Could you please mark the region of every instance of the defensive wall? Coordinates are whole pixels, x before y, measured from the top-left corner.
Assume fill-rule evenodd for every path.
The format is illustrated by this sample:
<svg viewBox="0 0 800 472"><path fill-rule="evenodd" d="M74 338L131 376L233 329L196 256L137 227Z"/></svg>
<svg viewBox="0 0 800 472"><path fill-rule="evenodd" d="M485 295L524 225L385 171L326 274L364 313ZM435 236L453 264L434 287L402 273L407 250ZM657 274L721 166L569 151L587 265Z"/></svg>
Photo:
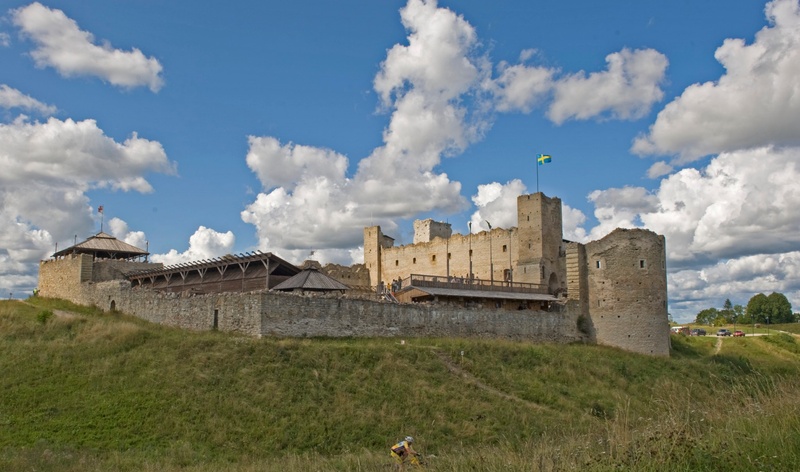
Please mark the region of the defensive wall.
<svg viewBox="0 0 800 472"><path fill-rule="evenodd" d="M261 292L190 295L131 288L129 281L113 280L104 282L81 284L79 289L71 293L73 302L129 314L155 323L192 330L217 330L253 336L306 337L476 337L561 343L586 341L586 336L578 330L577 316L564 307L551 311L484 309L442 304L401 305L392 303L348 298L338 295L305 294L261 291Z"/></svg>

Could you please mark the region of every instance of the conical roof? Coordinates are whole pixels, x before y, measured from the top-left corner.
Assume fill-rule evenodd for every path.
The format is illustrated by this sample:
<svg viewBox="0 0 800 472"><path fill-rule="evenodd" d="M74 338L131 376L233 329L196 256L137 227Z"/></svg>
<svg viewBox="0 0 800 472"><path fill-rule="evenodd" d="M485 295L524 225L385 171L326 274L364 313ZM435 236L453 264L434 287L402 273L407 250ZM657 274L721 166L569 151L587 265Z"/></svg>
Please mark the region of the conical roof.
<svg viewBox="0 0 800 472"><path fill-rule="evenodd" d="M126 259L148 255L148 252L119 240L116 238L104 232L100 232L95 235L77 244L57 252L52 257L64 256L70 254L91 254L98 258L121 259Z"/></svg>
<svg viewBox="0 0 800 472"><path fill-rule="evenodd" d="M308 267L296 275L275 286L272 290L277 290L286 291L298 289L313 291L349 290L348 286L336 280L312 267Z"/></svg>

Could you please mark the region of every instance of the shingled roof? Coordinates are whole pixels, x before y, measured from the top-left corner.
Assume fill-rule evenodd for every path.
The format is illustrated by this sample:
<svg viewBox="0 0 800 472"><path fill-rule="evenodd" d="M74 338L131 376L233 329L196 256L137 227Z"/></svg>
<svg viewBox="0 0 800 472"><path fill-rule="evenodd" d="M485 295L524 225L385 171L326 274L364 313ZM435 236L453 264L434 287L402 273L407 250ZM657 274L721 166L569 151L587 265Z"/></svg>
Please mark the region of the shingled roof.
<svg viewBox="0 0 800 472"><path fill-rule="evenodd" d="M351 288L340 282L321 272L317 269L313 267L309 267L304 269L299 273L274 287L273 290L285 291L296 290L321 291L348 290Z"/></svg>
<svg viewBox="0 0 800 472"><path fill-rule="evenodd" d="M149 252L124 242L104 232L100 232L82 242L62 250L54 253L52 257L56 258L72 254L92 254L95 258L118 259L129 259L149 255Z"/></svg>

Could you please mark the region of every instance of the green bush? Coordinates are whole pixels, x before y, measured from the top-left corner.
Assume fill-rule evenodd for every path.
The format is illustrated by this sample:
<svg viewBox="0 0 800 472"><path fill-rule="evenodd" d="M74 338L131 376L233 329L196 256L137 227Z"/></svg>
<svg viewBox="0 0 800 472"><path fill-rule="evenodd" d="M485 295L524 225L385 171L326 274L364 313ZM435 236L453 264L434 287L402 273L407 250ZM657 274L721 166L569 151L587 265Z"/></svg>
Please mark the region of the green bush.
<svg viewBox="0 0 800 472"><path fill-rule="evenodd" d="M53 311L46 309L39 311L39 312L36 317L37 321L41 324L46 324L48 320L54 316L54 315Z"/></svg>

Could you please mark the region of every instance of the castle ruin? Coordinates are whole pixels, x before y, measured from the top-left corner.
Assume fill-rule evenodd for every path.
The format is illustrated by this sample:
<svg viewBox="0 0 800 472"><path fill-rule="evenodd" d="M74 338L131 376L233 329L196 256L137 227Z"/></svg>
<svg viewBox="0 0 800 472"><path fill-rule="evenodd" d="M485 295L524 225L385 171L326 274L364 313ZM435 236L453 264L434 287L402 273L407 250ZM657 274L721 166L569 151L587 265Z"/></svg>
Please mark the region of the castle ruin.
<svg viewBox="0 0 800 472"><path fill-rule="evenodd" d="M450 224L427 219L414 222L414 243L400 246L378 226L364 228L364 263L349 267L328 264L321 272L355 289L344 293L282 293L271 289L301 270L272 254L255 253L166 267L140 260L142 253L92 252L90 240L55 254L54 259L40 262L39 286L41 295L128 313L151 321L191 329L217 329L257 336L439 336L492 337L541 342L593 342L651 355L669 355L665 237L643 229L618 229L598 240L583 244L562 239L561 200L536 193L517 198L517 226L507 229L496 228L469 235L453 234Z"/></svg>

